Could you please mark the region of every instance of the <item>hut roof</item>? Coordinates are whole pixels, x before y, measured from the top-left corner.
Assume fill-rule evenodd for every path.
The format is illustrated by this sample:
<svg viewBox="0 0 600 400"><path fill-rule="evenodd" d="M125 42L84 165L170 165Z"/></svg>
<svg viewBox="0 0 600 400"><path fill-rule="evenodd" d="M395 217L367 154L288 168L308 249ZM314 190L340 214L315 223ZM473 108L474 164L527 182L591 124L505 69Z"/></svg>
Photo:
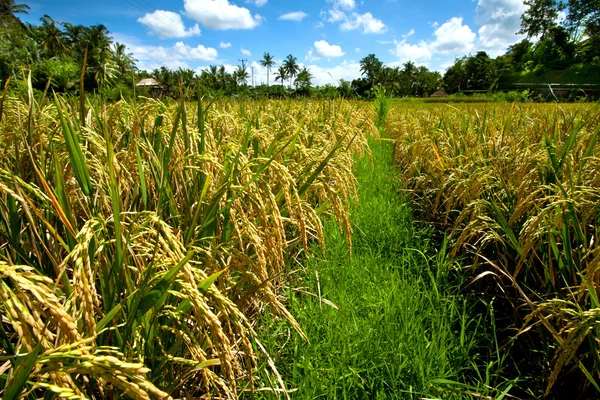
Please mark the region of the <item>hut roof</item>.
<svg viewBox="0 0 600 400"><path fill-rule="evenodd" d="M448 95L445 91L441 90L439 90L435 92L430 96L433 97L447 97Z"/></svg>
<svg viewBox="0 0 600 400"><path fill-rule="evenodd" d="M142 80L136 84L136 86L151 87L162 87L162 85L157 81L153 78L147 78Z"/></svg>

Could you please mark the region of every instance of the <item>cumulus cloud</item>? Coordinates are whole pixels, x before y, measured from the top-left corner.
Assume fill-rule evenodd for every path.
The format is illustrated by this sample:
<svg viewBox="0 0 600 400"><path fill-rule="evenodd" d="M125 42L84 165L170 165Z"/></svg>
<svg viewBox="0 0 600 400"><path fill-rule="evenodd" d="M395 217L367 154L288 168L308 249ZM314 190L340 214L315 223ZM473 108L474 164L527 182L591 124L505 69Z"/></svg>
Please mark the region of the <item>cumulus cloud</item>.
<svg viewBox="0 0 600 400"><path fill-rule="evenodd" d="M246 3L256 5L254 6L260 7L264 6L268 1L269 0L246 0Z"/></svg>
<svg viewBox="0 0 600 400"><path fill-rule="evenodd" d="M152 13L148 13L138 19L137 21L145 25L151 29L151 33L157 35L162 39L173 38L180 38L200 35L200 29L197 23L192 28L186 29L180 15L173 12L161 10L157 10Z"/></svg>
<svg viewBox="0 0 600 400"><path fill-rule="evenodd" d="M471 30L468 25L463 25L463 18L455 17L436 27L434 33L434 39L429 41L421 41L415 44L408 43L408 39L414 34L414 29L401 36L404 38L400 41L394 41L395 47L389 51L395 55L400 63L412 61L418 64L425 65L436 56L436 59L460 56L467 54L474 50L475 46L476 33Z"/></svg>
<svg viewBox="0 0 600 400"><path fill-rule="evenodd" d="M476 21L481 27L478 31L479 36L478 40L477 47L488 52L490 56L494 57L504 53L509 46L525 38L525 35L519 35L516 33L520 30L521 16L526 9L522 0L479 0L476 11Z"/></svg>
<svg viewBox="0 0 600 400"><path fill-rule="evenodd" d="M229 48L231 47L231 43L229 42L220 42L219 47L223 49Z"/></svg>
<svg viewBox="0 0 600 400"><path fill-rule="evenodd" d="M328 11L329 16L327 19L328 22L334 22L341 21L347 18L345 12L341 10L335 8Z"/></svg>
<svg viewBox="0 0 600 400"><path fill-rule="evenodd" d="M240 50L243 55L250 57L252 55L250 50L246 49L243 47L242 46Z"/></svg>
<svg viewBox="0 0 600 400"><path fill-rule="evenodd" d="M313 85L319 85L330 84L337 85L340 79L351 81L361 75L359 63L355 63L344 61L342 63L336 66L327 68L312 64L307 66L313 77L312 81Z"/></svg>
<svg viewBox="0 0 600 400"><path fill-rule="evenodd" d="M277 19L281 20L298 21L302 21L306 16L307 18L308 14L302 11L297 11L295 12L290 12L282 15Z"/></svg>
<svg viewBox="0 0 600 400"><path fill-rule="evenodd" d="M339 23L339 26L342 31L348 31L362 29L364 34L374 33L379 34L387 31L387 26L380 20L376 18L369 12L362 14L355 11L356 7L355 0L327 0L328 3L332 4L331 8L321 11L321 18L326 21L332 23Z"/></svg>
<svg viewBox="0 0 600 400"><path fill-rule="evenodd" d="M183 68L188 68L188 61L216 61L218 54L217 50L213 48L207 48L202 45L194 47L178 41L176 44L170 47L158 46L134 45L128 44L127 47L138 61L139 59L138 68L150 70L162 66L172 69Z"/></svg>
<svg viewBox="0 0 600 400"><path fill-rule="evenodd" d="M458 55L468 54L470 52L474 49L474 42L476 35L468 26L462 24L463 20L462 17L453 17L435 30L434 34L436 38L429 46L430 50L443 54Z"/></svg>
<svg viewBox="0 0 600 400"><path fill-rule="evenodd" d="M314 42L314 46L318 55L324 58L330 59L344 56L345 54L342 49L339 45L332 45L324 40Z"/></svg>
<svg viewBox="0 0 600 400"><path fill-rule="evenodd" d="M335 0L331 1L328 1L333 3L333 7L336 8L348 10L353 10L356 6L356 4L354 0Z"/></svg>
<svg viewBox="0 0 600 400"><path fill-rule="evenodd" d="M241 7L234 4L230 4L228 0L184 0L184 5L187 15L207 27L218 30L239 29L252 29L261 24L263 18L257 14L253 16L247 8Z"/></svg>
<svg viewBox="0 0 600 400"><path fill-rule="evenodd" d="M314 62L319 60L322 59L314 54L314 49L311 48L307 53L305 59L310 62Z"/></svg>
<svg viewBox="0 0 600 400"><path fill-rule="evenodd" d="M400 63L403 63L408 61L412 61L418 64L423 64L432 59L432 53L427 44L423 42L419 44L412 44L406 43L406 39L396 43L396 48L389 51L395 55Z"/></svg>
<svg viewBox="0 0 600 400"><path fill-rule="evenodd" d="M383 33L387 31L387 26L380 20L376 18L369 12L364 14L352 13L351 17L346 17L344 21L340 26L341 31L348 31L362 28L364 34L379 34Z"/></svg>

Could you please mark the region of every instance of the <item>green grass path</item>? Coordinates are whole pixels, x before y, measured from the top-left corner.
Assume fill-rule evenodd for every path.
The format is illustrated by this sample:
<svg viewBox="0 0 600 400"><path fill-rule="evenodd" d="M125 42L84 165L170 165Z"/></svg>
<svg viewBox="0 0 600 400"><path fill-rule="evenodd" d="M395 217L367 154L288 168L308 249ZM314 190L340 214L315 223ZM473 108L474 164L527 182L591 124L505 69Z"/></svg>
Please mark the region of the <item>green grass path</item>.
<svg viewBox="0 0 600 400"><path fill-rule="evenodd" d="M290 395L294 399L369 399L418 398L422 396L439 394L440 379L459 380L473 344L465 333L468 327L462 312L465 304L447 291L446 277L450 267L444 250L434 250L428 239L429 233L414 225L411 211L399 194L391 158L391 143L376 140L372 144L373 166L367 157L357 161L355 172L359 183L359 201L352 211L354 253L351 259L346 241L333 221L327 221L325 226L327 251L324 257L316 248L313 256L306 260L305 273L291 286L300 286L334 303L339 310L314 297L290 291L289 306L311 342L306 343L283 322L267 321L269 336L262 339L275 357L276 365L288 388L298 389ZM454 397L447 391L441 398Z"/></svg>

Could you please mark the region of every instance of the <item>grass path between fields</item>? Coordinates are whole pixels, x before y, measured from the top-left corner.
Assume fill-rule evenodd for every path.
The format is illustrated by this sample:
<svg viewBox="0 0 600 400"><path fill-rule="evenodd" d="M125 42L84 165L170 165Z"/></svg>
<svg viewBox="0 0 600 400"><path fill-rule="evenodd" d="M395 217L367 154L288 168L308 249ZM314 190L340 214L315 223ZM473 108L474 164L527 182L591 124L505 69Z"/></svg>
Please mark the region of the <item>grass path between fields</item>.
<svg viewBox="0 0 600 400"><path fill-rule="evenodd" d="M358 180L359 200L352 210L353 238L353 254L351 258L346 241L333 221L325 222L326 255L316 249L306 261L304 273L290 285L318 295L313 297L291 290L289 296L289 306L311 342L307 344L283 322L266 321L268 336L261 338L271 353L287 387L294 390L290 395L292 399L400 399L428 397L451 398L465 398L465 388L461 387L460 393L451 391L445 380L464 381L464 374L472 375L470 359L475 345L473 339L476 322L469 322L464 301L456 295L456 286L446 283L450 267L446 252L429 241L430 233L414 224L411 210L399 192L392 162L392 144L385 141L372 141L371 146L373 159L366 157L357 161L355 172ZM337 308L327 305L331 301Z"/></svg>

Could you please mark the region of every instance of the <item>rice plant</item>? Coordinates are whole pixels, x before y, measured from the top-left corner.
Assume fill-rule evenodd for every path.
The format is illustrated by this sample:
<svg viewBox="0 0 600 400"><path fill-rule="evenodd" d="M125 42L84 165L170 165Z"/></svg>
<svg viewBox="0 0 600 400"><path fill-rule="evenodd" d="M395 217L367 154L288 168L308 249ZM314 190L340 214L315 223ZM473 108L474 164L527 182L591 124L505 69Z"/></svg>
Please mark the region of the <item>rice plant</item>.
<svg viewBox="0 0 600 400"><path fill-rule="evenodd" d="M392 110L388 119L388 128L395 137L395 159L402 169L401 177L425 217L450 233L455 240L454 254L469 252L474 262L473 280L488 282L482 297L496 295L504 299L511 321L509 337L525 349L525 357L533 357L533 350L546 354L540 369L543 374L543 395L549 395L557 381L572 379L571 369L576 368L585 383L575 389L582 391L591 388L600 393L599 323L596 316L600 310L597 293L600 285L598 270L600 211L600 142L600 111L597 105L504 104L484 105L419 105L404 104Z"/></svg>
<svg viewBox="0 0 600 400"><path fill-rule="evenodd" d="M310 101L250 102L198 100L195 104L147 99L107 104L99 98L35 97L30 84L28 98L3 98L0 139L0 293L2 357L1 382L3 398L40 397L49 393L68 398L114 398L123 394L136 399L198 397L235 398L241 390L253 390L258 358L267 357L253 330L256 316L265 312L287 321L301 336L303 332L276 291L283 283L287 259L303 253L311 242L323 244L321 216L334 215L350 243L349 202L356 192L352 169L352 155L367 152L366 136L375 133L371 113L343 101ZM286 391L282 381L278 390Z"/></svg>

